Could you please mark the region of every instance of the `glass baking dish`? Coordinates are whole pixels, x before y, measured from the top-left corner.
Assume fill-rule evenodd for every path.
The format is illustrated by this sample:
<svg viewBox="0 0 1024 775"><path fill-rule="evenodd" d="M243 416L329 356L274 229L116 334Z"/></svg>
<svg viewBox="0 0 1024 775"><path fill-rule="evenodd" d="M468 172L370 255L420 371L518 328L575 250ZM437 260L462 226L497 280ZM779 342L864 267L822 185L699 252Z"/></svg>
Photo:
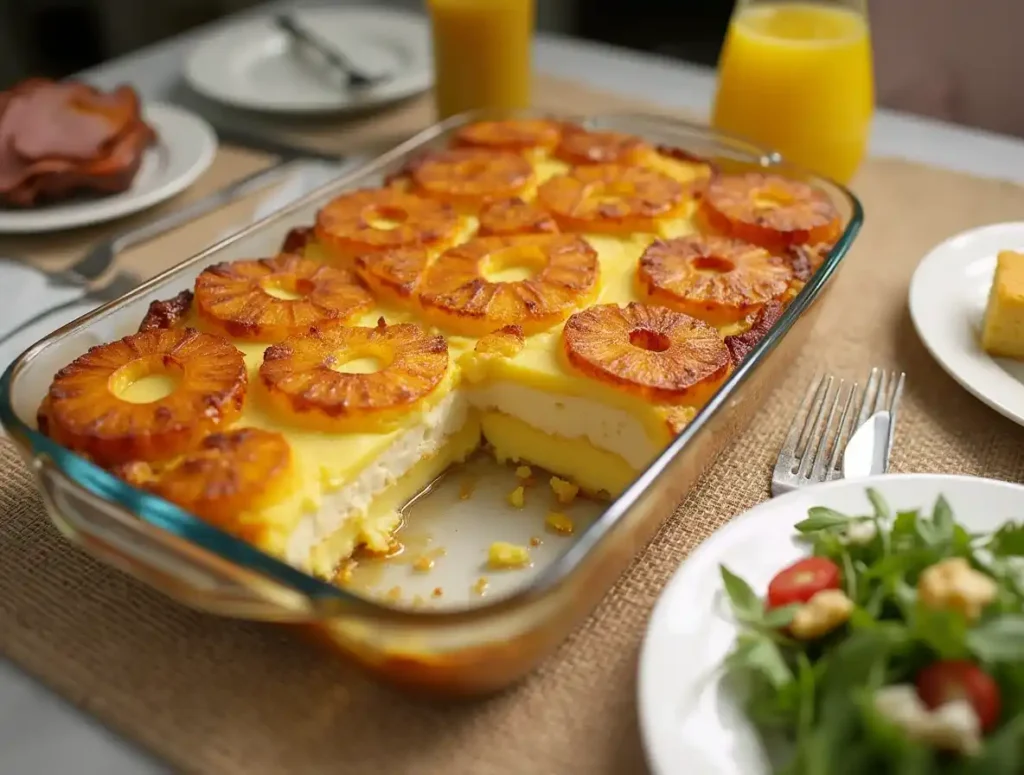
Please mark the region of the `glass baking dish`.
<svg viewBox="0 0 1024 775"><path fill-rule="evenodd" d="M175 266L125 296L57 330L20 356L0 378L0 419L37 478L49 516L66 537L97 558L128 573L185 604L220 615L296 625L389 681L442 694L476 694L500 689L528 672L586 617L707 466L764 405L782 370L793 358L811 328L819 297L826 291L862 224L862 206L848 190L830 181L785 165L778 155L680 120L645 115L555 116L594 128L629 133L715 160L720 167L770 167L813 184L831 196L845 223L843 234L824 263L770 331L673 443L613 502L599 505L573 540L559 544L518 583L499 584L498 594L455 606L411 607L359 594L308 575L207 524L166 501L133 488L37 432L34 414L55 372L90 347L135 332L150 302L191 287L198 272L219 261L274 255L290 228L311 223L320 207L344 190L377 185L425 148L447 144L454 129L477 116L459 116L428 129L373 162Z"/></svg>

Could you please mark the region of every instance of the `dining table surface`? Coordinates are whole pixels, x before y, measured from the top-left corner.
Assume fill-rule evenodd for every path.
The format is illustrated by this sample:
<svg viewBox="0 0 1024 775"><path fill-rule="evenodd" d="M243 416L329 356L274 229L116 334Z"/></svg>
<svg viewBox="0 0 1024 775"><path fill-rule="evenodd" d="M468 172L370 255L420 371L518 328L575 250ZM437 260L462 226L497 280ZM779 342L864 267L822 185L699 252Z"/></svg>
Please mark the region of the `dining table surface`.
<svg viewBox="0 0 1024 775"><path fill-rule="evenodd" d="M110 730L9 663L0 659L0 772L21 775L38 775L66 772L77 775L169 772L168 767ZM707 117L714 90L714 70L666 58L551 34L537 34L533 59L537 72L579 82L593 88L628 94L633 98L698 117ZM900 158L978 176L1024 183L1024 140L880 109L874 119L870 144L871 155ZM145 100L180 101L182 64L196 40L216 26L233 23L229 18L148 47L85 72L78 77L108 89L120 83L131 83ZM262 13L295 3L278 2L245 13ZM79 704L88 709L89 698L78 698Z"/></svg>

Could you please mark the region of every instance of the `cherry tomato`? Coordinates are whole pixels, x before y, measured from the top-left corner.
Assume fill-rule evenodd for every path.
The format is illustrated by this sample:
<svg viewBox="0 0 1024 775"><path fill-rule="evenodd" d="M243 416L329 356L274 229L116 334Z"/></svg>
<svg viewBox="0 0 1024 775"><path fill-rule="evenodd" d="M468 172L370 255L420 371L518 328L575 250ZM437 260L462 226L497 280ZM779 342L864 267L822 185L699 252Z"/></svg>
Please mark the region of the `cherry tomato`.
<svg viewBox="0 0 1024 775"><path fill-rule="evenodd" d="M1000 691L994 679L973 663L963 660L950 660L933 663L919 672L916 681L917 690L921 699L929 708L933 709L954 700L965 699L969 702L977 716L982 730L987 731L993 728L998 721L1001 708Z"/></svg>
<svg viewBox="0 0 1024 775"><path fill-rule="evenodd" d="M822 557L807 557L781 570L769 583L767 599L769 608L775 608L791 604L806 603L816 594L823 590L840 588L840 569L833 561Z"/></svg>

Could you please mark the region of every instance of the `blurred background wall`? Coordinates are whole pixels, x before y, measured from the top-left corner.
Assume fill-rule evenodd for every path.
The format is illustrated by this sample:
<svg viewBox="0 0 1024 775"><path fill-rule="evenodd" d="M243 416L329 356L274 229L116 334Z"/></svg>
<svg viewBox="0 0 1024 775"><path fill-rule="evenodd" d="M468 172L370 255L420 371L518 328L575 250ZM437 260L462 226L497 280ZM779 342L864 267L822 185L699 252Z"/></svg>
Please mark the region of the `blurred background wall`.
<svg viewBox="0 0 1024 775"><path fill-rule="evenodd" d="M1018 85L1024 78L1024 58L1017 53L1020 30L1024 28L1024 0L869 0L875 50L878 102L883 105L969 125L1024 136L1024 101L1018 98ZM32 74L63 76L257 4L262 0L0 0L0 89ZM539 29L608 43L706 65L715 64L734 0L537 0ZM381 4L419 10L424 0L332 0L337 3Z"/></svg>

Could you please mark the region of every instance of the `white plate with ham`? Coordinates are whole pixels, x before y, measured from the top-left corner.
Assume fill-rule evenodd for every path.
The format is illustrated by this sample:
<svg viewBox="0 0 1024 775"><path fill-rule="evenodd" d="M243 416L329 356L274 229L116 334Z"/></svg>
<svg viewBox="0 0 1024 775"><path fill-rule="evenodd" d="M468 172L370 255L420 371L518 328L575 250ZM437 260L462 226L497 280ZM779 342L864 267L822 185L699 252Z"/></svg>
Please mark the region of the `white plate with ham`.
<svg viewBox="0 0 1024 775"><path fill-rule="evenodd" d="M155 133L155 139L145 152L141 163L128 189L120 193L105 195L97 194L81 195L47 204L39 204L28 207L0 207L0 233L42 233L93 225L133 214L167 200L191 186L211 165L217 151L217 137L211 126L201 118L178 107L159 103L148 103L143 110L143 118Z"/></svg>
<svg viewBox="0 0 1024 775"><path fill-rule="evenodd" d="M773 773L848 775L870 772L954 772L964 775L1007 775L1024 771L1024 586L1024 486L990 480L942 475L887 475L810 487L761 504L733 520L698 548L671 579L652 613L641 655L638 687L640 724L647 760L655 774L766 775Z"/></svg>

